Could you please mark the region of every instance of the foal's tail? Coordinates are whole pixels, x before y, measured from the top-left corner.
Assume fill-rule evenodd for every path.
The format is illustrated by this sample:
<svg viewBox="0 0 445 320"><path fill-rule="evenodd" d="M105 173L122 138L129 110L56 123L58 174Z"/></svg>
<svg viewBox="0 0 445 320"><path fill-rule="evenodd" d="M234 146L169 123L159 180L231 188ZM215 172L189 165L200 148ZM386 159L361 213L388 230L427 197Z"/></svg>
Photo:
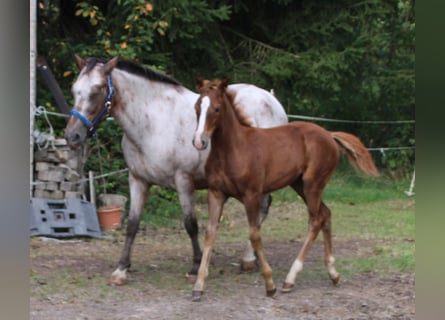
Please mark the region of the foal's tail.
<svg viewBox="0 0 445 320"><path fill-rule="evenodd" d="M340 148L346 155L352 166L358 170L368 175L376 177L380 175L375 165L370 153L359 139L355 136L351 134L344 132L331 132L331 134L334 139L340 147Z"/></svg>

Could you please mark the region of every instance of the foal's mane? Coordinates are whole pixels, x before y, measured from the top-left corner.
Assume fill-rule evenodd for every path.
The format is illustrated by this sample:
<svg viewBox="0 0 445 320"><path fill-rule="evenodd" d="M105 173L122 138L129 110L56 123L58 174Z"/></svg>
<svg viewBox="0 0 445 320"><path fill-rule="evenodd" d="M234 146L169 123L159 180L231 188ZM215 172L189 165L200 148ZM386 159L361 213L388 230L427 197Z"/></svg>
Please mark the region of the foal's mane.
<svg viewBox="0 0 445 320"><path fill-rule="evenodd" d="M140 76L149 80L167 83L180 86L181 84L175 79L167 75L149 68L143 66L132 61L128 60L119 59L116 67L121 70L135 75ZM98 63L106 63L107 60L105 59L95 57L91 57L86 60L86 72L88 72Z"/></svg>
<svg viewBox="0 0 445 320"><path fill-rule="evenodd" d="M223 89L223 93L227 98L230 104L232 105L239 122L242 125L250 127L254 127L254 124L251 119L249 115L242 109L241 105L237 104L234 102L235 96L230 93L227 89L227 87ZM204 80L204 86L210 89L214 90L218 90L218 88L221 82L221 80Z"/></svg>

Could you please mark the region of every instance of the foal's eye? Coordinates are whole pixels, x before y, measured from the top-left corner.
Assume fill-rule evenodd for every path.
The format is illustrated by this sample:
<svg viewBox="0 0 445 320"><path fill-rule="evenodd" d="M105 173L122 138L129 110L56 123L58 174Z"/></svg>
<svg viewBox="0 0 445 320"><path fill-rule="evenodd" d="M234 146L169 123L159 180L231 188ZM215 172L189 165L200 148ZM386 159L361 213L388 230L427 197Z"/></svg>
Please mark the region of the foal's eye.
<svg viewBox="0 0 445 320"><path fill-rule="evenodd" d="M217 113L219 113L220 109L219 107L216 107L214 111Z"/></svg>

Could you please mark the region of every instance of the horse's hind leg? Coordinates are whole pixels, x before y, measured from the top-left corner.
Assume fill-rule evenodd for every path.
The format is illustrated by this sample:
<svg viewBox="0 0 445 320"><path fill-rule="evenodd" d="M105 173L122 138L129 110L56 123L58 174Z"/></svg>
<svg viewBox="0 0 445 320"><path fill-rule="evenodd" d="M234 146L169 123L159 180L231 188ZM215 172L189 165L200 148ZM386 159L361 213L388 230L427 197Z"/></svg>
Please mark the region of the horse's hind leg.
<svg viewBox="0 0 445 320"><path fill-rule="evenodd" d="M191 270L186 274L190 282L194 283L196 279L202 256L202 252L199 243L198 236L199 230L196 216L195 207L194 183L191 177L187 174L178 172L175 176L175 182L184 218L184 226L191 240L193 251L193 265Z"/></svg>
<svg viewBox="0 0 445 320"><path fill-rule="evenodd" d="M331 212L329 208L321 201L321 206L320 211L324 218L324 222L322 228L323 236L324 240L325 256L325 264L327 267L329 276L334 284L338 283L340 279L340 276L335 267L335 259L332 253L332 248L331 225Z"/></svg>
<svg viewBox="0 0 445 320"><path fill-rule="evenodd" d="M243 272L249 272L258 270L258 266L255 254L250 240L246 241L246 246L241 260L240 269ZM261 225L266 218L272 201L272 196L269 194L265 194L261 196L260 216L260 220Z"/></svg>
<svg viewBox="0 0 445 320"><path fill-rule="evenodd" d="M131 258L130 258L132 246L139 226L141 213L149 192L150 185L143 181L135 177L130 172L129 176L130 194L130 208L124 248L116 270L112 274L110 282L116 285L121 285L126 283L127 277L126 273L128 268L131 266Z"/></svg>

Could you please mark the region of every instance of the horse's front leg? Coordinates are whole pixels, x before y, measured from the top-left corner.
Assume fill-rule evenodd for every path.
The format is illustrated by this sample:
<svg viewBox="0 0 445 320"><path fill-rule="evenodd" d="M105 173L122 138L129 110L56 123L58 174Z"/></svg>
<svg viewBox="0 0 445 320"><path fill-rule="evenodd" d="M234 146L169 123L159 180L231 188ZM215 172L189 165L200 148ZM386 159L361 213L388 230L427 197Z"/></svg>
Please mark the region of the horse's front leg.
<svg viewBox="0 0 445 320"><path fill-rule="evenodd" d="M209 218L208 224L206 229L205 240L203 250L203 254L201 263L199 269L197 279L193 288L192 295L192 301L200 301L202 295L204 290L205 281L208 276L208 268L210 261L211 256L211 252L216 236L216 232L219 220L222 213L223 206L227 198L223 193L218 191L209 189L208 194Z"/></svg>
<svg viewBox="0 0 445 320"><path fill-rule="evenodd" d="M110 282L116 285L122 285L126 283L127 279L127 271L131 264L131 258L130 258L132 246L139 227L141 213L147 198L149 191L150 185L129 173L130 199L130 208L124 248L116 270L112 274Z"/></svg>
<svg viewBox="0 0 445 320"><path fill-rule="evenodd" d="M240 268L241 272L246 272L257 271L258 267L257 261L254 252L251 241L248 239L241 261ZM260 223L262 224L267 217L272 200L272 196L269 194L265 194L261 196L260 217Z"/></svg>
<svg viewBox="0 0 445 320"><path fill-rule="evenodd" d="M184 217L184 225L192 243L193 253L193 265L191 270L186 275L191 283L195 282L202 256L201 250L198 237L199 229L196 216L195 207L195 196L194 192L195 190L193 180L191 176L187 174L179 172L175 174L175 183Z"/></svg>

